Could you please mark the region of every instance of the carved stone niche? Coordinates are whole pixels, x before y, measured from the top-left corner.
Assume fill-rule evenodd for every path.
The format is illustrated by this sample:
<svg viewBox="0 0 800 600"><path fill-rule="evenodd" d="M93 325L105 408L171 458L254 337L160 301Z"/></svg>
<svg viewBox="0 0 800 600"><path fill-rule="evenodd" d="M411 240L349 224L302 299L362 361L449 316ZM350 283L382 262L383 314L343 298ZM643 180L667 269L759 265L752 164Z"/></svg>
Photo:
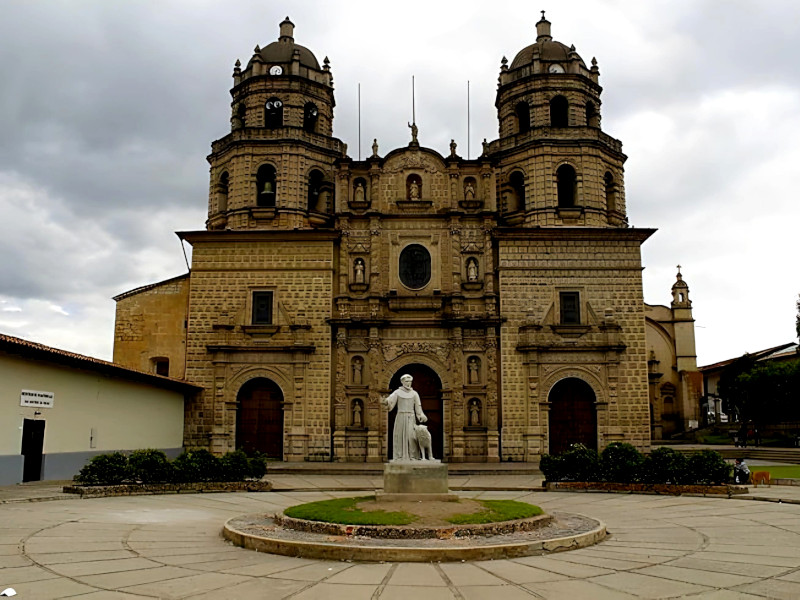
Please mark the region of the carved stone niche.
<svg viewBox="0 0 800 600"><path fill-rule="evenodd" d="M463 274L461 286L464 291L477 291L483 289L483 280L481 276L481 272L479 258L480 252L466 252L467 255L464 262L463 270Z"/></svg>
<svg viewBox="0 0 800 600"><path fill-rule="evenodd" d="M351 252L351 263L349 277L349 288L351 292L358 293L364 293L369 287L369 275L367 259L368 257L366 254Z"/></svg>
<svg viewBox="0 0 800 600"><path fill-rule="evenodd" d="M369 208L371 204L371 195L365 178L361 177L356 177L353 182L350 198L348 203L351 209L361 210Z"/></svg>
<svg viewBox="0 0 800 600"><path fill-rule="evenodd" d="M469 210L480 209L483 205L483 200L478 198L478 185L476 179L473 177L465 177L463 184L463 198L459 200L460 207Z"/></svg>

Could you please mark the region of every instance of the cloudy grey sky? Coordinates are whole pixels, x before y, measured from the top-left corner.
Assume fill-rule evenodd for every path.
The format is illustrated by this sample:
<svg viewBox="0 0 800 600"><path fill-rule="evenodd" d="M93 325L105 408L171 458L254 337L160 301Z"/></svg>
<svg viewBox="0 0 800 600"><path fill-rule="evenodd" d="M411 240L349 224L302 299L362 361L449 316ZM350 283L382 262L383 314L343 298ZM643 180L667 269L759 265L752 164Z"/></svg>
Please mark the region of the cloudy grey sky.
<svg viewBox="0 0 800 600"><path fill-rule="evenodd" d="M586 62L597 56L603 88L603 130L622 140L626 154L626 194L631 224L660 230L643 246L645 300L667 305L678 262L692 291L700 365L793 340L795 303L800 287L797 228L800 215L796 175L800 169L800 4L793 0L762 2L696 0L514 1L383 2L352 0L300 1L102 0L2 0L0 12L0 332L107 359L111 357L115 294L186 271L176 230L202 229L206 215L210 142L228 132L231 73L236 58L246 64L256 44L265 45L277 39L279 22L288 14L295 24L295 40L331 62L336 90L335 133L357 158L357 85L361 82L362 156L376 137L383 153L407 143L411 107L410 80L415 75L420 142L445 154L452 137L467 154L466 87L471 88L471 157L484 139L498 136L494 99L500 62L535 40L535 23L545 8L555 39L575 47Z"/></svg>

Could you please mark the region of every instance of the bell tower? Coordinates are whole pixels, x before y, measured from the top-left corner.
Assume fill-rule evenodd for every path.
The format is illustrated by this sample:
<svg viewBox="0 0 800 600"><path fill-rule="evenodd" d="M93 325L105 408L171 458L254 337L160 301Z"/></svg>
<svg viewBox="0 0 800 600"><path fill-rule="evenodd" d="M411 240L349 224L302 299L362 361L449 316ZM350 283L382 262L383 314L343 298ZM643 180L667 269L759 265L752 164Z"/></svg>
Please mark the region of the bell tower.
<svg viewBox="0 0 800 600"><path fill-rule="evenodd" d="M601 131L601 91L597 62L594 58L588 68L574 47L552 40L551 23L543 16L536 25L537 33L536 41L519 52L509 66L506 57L502 59L496 102L499 124L499 139L492 146L493 155L499 160L500 210L507 226L557 226L626 227L623 169L622 143Z"/></svg>
<svg viewBox="0 0 800 600"><path fill-rule="evenodd" d="M245 68L237 59L233 72L231 130L228 135L212 143L212 151L208 158L210 165L210 187L207 226L208 230L299 229L328 226L332 223L334 182L333 169L335 160L344 155L345 145L332 136L334 100L333 79L327 56L321 68L314 54L294 41L294 24L287 18L280 24L279 39L263 48L257 46Z"/></svg>

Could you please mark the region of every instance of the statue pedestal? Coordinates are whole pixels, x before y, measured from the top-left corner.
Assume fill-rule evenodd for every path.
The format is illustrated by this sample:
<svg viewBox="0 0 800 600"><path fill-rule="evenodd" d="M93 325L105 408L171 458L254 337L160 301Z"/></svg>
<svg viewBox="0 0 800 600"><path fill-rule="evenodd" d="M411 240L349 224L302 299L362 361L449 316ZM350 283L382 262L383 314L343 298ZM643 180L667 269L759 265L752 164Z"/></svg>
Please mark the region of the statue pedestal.
<svg viewBox="0 0 800 600"><path fill-rule="evenodd" d="M449 493L447 465L437 461L416 460L418 461L403 461L391 462L384 465L384 492L376 495L378 501L458 501L458 495Z"/></svg>

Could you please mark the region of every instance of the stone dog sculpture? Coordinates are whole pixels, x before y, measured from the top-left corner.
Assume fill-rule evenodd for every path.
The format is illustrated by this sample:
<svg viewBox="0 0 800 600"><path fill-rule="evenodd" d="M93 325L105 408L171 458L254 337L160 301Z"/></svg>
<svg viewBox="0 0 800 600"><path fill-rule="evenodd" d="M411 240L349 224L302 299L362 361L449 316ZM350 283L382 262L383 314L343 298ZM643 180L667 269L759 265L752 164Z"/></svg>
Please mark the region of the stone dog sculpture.
<svg viewBox="0 0 800 600"><path fill-rule="evenodd" d="M426 425L420 424L415 425L415 437L418 447L421 460L433 460L432 451L432 440L431 435Z"/></svg>

